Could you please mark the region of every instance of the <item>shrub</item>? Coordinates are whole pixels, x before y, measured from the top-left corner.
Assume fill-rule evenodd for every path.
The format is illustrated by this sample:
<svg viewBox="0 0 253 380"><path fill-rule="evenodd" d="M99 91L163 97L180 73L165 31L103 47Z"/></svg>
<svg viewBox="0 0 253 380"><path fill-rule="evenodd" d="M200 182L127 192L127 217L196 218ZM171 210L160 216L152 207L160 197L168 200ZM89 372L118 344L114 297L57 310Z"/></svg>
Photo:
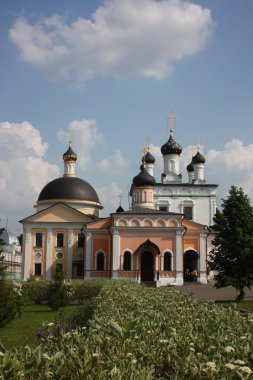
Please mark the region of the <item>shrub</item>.
<svg viewBox="0 0 253 380"><path fill-rule="evenodd" d="M101 281L97 281L93 280L92 281L88 280L76 280L72 282L72 299L73 301L78 303L79 304L83 304L90 300L98 295L103 286L103 284Z"/></svg>
<svg viewBox="0 0 253 380"><path fill-rule="evenodd" d="M23 297L21 288L21 284L19 284L6 280L6 267L3 261L3 256L0 259L0 327L4 327L6 324L17 316L21 316L22 311L22 307L24 303L23 301Z"/></svg>
<svg viewBox="0 0 253 380"><path fill-rule="evenodd" d="M49 282L45 281L38 281L33 278L31 278L24 282L22 286L23 286L26 297L28 303L37 304L42 304L47 302L47 299Z"/></svg>
<svg viewBox="0 0 253 380"><path fill-rule="evenodd" d="M70 297L69 296L69 289L68 285L66 285L63 272L59 271L55 271L53 274L53 278L50 282L48 288L47 298L47 302L48 306L54 310L58 310L59 308L67 305L69 301Z"/></svg>

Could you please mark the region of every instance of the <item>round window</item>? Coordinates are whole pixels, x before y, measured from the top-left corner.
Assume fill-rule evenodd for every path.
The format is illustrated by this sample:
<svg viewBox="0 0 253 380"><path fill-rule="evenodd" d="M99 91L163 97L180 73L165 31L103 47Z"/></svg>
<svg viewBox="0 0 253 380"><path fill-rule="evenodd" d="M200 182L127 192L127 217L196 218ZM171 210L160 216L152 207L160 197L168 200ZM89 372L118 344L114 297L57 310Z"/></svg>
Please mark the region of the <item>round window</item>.
<svg viewBox="0 0 253 380"><path fill-rule="evenodd" d="M64 256L62 252L58 252L56 255L56 257L58 260L62 260Z"/></svg>

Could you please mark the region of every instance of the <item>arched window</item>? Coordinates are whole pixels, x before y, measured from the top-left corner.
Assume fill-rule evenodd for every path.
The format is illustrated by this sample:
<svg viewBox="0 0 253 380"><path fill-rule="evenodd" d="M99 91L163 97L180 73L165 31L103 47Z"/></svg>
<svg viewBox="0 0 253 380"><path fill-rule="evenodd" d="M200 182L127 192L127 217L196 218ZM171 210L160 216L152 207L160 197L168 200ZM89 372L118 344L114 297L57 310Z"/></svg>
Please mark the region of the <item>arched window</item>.
<svg viewBox="0 0 253 380"><path fill-rule="evenodd" d="M164 255L164 271L171 271L171 256L170 252L166 252Z"/></svg>
<svg viewBox="0 0 253 380"><path fill-rule="evenodd" d="M99 271L103 271L104 269L104 254L101 252L100 251L97 255L97 270Z"/></svg>
<svg viewBox="0 0 253 380"><path fill-rule="evenodd" d="M131 253L128 251L127 251L125 252L124 253L123 266L123 270L131 270Z"/></svg>

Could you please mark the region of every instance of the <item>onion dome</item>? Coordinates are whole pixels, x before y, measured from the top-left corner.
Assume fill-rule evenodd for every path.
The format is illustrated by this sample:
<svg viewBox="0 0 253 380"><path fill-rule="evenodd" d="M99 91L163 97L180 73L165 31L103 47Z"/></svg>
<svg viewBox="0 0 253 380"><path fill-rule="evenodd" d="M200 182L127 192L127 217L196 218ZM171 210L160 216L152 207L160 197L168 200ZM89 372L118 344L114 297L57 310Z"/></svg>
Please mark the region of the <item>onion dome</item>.
<svg viewBox="0 0 253 380"><path fill-rule="evenodd" d="M83 203L88 202L96 203L100 205L100 202L97 194L94 188L87 182L79 178L75 177L60 177L50 182L44 187L40 193L38 198L38 202L53 201L71 201L75 202L78 201Z"/></svg>
<svg viewBox="0 0 253 380"><path fill-rule="evenodd" d="M191 162L187 167L187 172L193 172L194 170L193 161L191 161Z"/></svg>
<svg viewBox="0 0 253 380"><path fill-rule="evenodd" d="M124 212L124 210L121 205L117 208L116 213L123 212Z"/></svg>
<svg viewBox="0 0 253 380"><path fill-rule="evenodd" d="M154 185L156 182L155 178L149 174L144 165L141 165L140 170L141 168L141 172L138 175L133 178L133 183L136 187L143 186L154 186Z"/></svg>
<svg viewBox="0 0 253 380"><path fill-rule="evenodd" d="M180 155L182 151L182 147L178 144L177 144L172 135L171 133L169 139L161 148L161 152L163 156L169 154L176 154Z"/></svg>
<svg viewBox="0 0 253 380"><path fill-rule="evenodd" d="M154 164L155 162L155 157L148 151L142 158L142 162L145 163L150 164Z"/></svg>
<svg viewBox="0 0 253 380"><path fill-rule="evenodd" d="M69 147L67 151L63 154L63 160L66 161L75 161L77 160L77 156L75 152L73 150L70 144Z"/></svg>
<svg viewBox="0 0 253 380"><path fill-rule="evenodd" d="M201 155L199 151L198 151L194 157L192 159L192 163L195 164L203 164L205 163L205 159L204 156Z"/></svg>

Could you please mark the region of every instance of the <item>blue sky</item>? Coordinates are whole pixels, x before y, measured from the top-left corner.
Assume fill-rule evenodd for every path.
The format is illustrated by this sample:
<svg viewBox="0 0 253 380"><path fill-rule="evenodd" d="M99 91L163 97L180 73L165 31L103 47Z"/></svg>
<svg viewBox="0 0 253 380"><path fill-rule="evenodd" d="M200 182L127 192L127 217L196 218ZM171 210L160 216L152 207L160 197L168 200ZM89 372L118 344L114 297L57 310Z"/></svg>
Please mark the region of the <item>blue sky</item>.
<svg viewBox="0 0 253 380"><path fill-rule="evenodd" d="M39 192L46 183L63 174L62 153L66 150L69 137L78 156L77 175L91 183L96 189L105 208L104 215L115 210L118 205L120 191L124 195L122 206L128 208L127 194L132 178L139 172L140 158L147 136L152 137L151 150L156 157L156 180L160 181L162 163L159 148L168 140L167 115L171 110L176 114L174 139L184 148L181 165L184 181L188 181L185 168L189 161L197 138L201 138L201 150L206 158L205 176L208 183L219 183L219 199L226 196L230 185L242 186L252 200L253 194L253 148L252 137L253 115L253 25L252 20L253 0L186 1L124 0L91 1L45 0L39 2L24 0L2 0L0 7L0 105L0 188L1 192L0 215L2 226L8 221L8 228L14 232L21 228L17 221L35 212L32 206L36 203Z"/></svg>

